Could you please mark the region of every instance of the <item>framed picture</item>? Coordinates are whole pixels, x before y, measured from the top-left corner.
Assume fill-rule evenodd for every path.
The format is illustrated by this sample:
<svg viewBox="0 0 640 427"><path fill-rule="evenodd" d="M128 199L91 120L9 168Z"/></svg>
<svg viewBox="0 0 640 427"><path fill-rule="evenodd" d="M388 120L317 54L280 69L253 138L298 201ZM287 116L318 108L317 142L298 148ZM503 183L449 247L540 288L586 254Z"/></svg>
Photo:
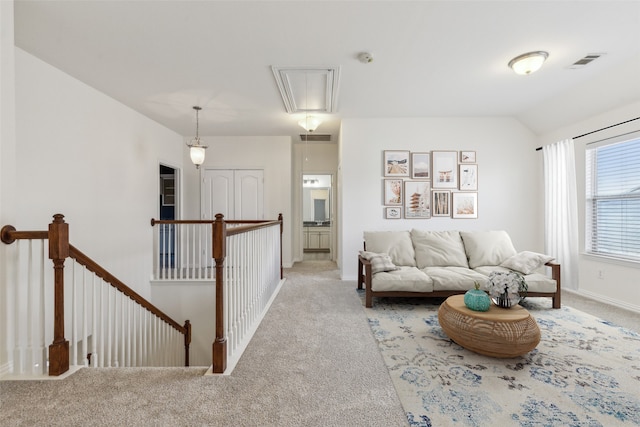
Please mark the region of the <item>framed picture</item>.
<svg viewBox="0 0 640 427"><path fill-rule="evenodd" d="M384 176L391 177L409 177L409 150L384 150Z"/></svg>
<svg viewBox="0 0 640 427"><path fill-rule="evenodd" d="M477 191L478 187L478 164L459 164L459 189L463 191Z"/></svg>
<svg viewBox="0 0 640 427"><path fill-rule="evenodd" d="M384 179L383 204L385 205L394 206L396 205L401 206L403 201L402 196L403 179Z"/></svg>
<svg viewBox="0 0 640 427"><path fill-rule="evenodd" d="M457 151L432 151L432 174L433 188L446 189L458 189L458 164L457 159L458 155Z"/></svg>
<svg viewBox="0 0 640 427"><path fill-rule="evenodd" d="M461 151L460 154L460 163L476 163L476 152L474 151Z"/></svg>
<svg viewBox="0 0 640 427"><path fill-rule="evenodd" d="M404 202L404 215L405 219L431 218L431 183L428 181L405 181Z"/></svg>
<svg viewBox="0 0 640 427"><path fill-rule="evenodd" d="M454 192L452 195L452 218L477 218L477 193L473 193Z"/></svg>
<svg viewBox="0 0 640 427"><path fill-rule="evenodd" d="M385 219L400 219L402 215L402 208L400 207L386 207L385 210Z"/></svg>
<svg viewBox="0 0 640 427"><path fill-rule="evenodd" d="M430 153L426 152L411 152L411 179L431 179L431 175L430 171L431 165L431 157Z"/></svg>
<svg viewBox="0 0 640 427"><path fill-rule="evenodd" d="M451 192L447 190L432 190L432 216L437 217L451 217Z"/></svg>

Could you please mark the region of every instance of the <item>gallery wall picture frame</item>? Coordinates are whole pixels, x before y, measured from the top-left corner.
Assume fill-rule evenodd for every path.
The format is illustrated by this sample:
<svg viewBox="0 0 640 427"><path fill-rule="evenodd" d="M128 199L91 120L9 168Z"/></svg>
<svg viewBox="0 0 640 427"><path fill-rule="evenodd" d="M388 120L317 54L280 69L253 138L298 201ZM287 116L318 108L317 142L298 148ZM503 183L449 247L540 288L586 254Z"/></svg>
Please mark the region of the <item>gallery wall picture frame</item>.
<svg viewBox="0 0 640 427"><path fill-rule="evenodd" d="M403 198L402 190L403 190L403 179L384 179L383 204L389 206L402 206Z"/></svg>
<svg viewBox="0 0 640 427"><path fill-rule="evenodd" d="M454 192L452 195L452 218L471 219L476 219L478 216L478 200L476 192Z"/></svg>
<svg viewBox="0 0 640 427"><path fill-rule="evenodd" d="M478 164L459 164L459 189L462 191L478 191Z"/></svg>
<svg viewBox="0 0 640 427"><path fill-rule="evenodd" d="M411 170L411 179L424 179L426 180L431 179L431 152L411 152L410 156Z"/></svg>
<svg viewBox="0 0 640 427"><path fill-rule="evenodd" d="M406 180L404 183L404 219L425 219L431 217L431 181L416 181Z"/></svg>
<svg viewBox="0 0 640 427"><path fill-rule="evenodd" d="M451 217L451 191L447 190L432 190L432 217Z"/></svg>
<svg viewBox="0 0 640 427"><path fill-rule="evenodd" d="M384 150L383 157L384 177L410 177L409 168L409 162L410 152L407 150Z"/></svg>
<svg viewBox="0 0 640 427"><path fill-rule="evenodd" d="M476 163L476 151L460 151L460 163Z"/></svg>
<svg viewBox="0 0 640 427"><path fill-rule="evenodd" d="M434 189L458 189L458 151L432 151L431 155L432 159L432 168L431 170L433 186Z"/></svg>
<svg viewBox="0 0 640 427"><path fill-rule="evenodd" d="M401 219L402 217L402 208L400 207L386 207L385 210L385 219Z"/></svg>

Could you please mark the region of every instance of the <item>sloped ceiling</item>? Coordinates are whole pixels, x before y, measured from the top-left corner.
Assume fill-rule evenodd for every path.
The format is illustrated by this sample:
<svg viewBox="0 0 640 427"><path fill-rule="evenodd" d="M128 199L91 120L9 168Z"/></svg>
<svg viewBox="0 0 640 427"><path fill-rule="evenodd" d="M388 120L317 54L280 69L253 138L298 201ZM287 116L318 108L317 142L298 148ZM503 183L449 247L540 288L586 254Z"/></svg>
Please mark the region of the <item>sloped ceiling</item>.
<svg viewBox="0 0 640 427"><path fill-rule="evenodd" d="M457 116L514 116L538 134L640 99L640 1L281 1L44 1L16 0L15 7L16 45L186 137L194 132L193 104L204 107L200 117L200 135L289 135L299 141L298 115L286 113L271 66L340 66L337 113L325 115L317 132L336 135L342 118ZM527 76L516 76L506 65L511 58L532 50L546 50L551 54L540 72ZM570 64L593 52L606 54L583 69L569 69ZM359 52L371 52L373 63L358 61Z"/></svg>

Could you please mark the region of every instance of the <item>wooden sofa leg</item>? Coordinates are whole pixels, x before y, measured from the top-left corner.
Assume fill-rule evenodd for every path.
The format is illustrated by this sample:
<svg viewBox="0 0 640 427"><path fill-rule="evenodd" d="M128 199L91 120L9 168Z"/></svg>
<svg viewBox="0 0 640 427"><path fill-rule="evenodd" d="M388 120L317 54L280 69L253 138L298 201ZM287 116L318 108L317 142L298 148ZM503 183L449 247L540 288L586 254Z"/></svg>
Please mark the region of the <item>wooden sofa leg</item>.
<svg viewBox="0 0 640 427"><path fill-rule="evenodd" d="M365 307L370 308L372 308L373 304L373 297L369 289L367 289L365 293Z"/></svg>
<svg viewBox="0 0 640 427"><path fill-rule="evenodd" d="M552 307L555 309L560 309L561 307L561 298L559 292L556 296L552 297Z"/></svg>

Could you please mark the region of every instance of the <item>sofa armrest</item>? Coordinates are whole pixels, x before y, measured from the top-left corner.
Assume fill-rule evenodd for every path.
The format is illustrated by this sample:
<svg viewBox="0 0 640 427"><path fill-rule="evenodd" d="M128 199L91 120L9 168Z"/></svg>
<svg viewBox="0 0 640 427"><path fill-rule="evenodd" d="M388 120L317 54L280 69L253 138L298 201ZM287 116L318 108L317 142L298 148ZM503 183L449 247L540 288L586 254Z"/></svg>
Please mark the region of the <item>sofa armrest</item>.
<svg viewBox="0 0 640 427"><path fill-rule="evenodd" d="M552 272L551 277L555 280L557 285L556 288L556 295L552 298L552 302L553 308L559 309L561 306L561 265L555 262L549 261L545 265L551 268Z"/></svg>

